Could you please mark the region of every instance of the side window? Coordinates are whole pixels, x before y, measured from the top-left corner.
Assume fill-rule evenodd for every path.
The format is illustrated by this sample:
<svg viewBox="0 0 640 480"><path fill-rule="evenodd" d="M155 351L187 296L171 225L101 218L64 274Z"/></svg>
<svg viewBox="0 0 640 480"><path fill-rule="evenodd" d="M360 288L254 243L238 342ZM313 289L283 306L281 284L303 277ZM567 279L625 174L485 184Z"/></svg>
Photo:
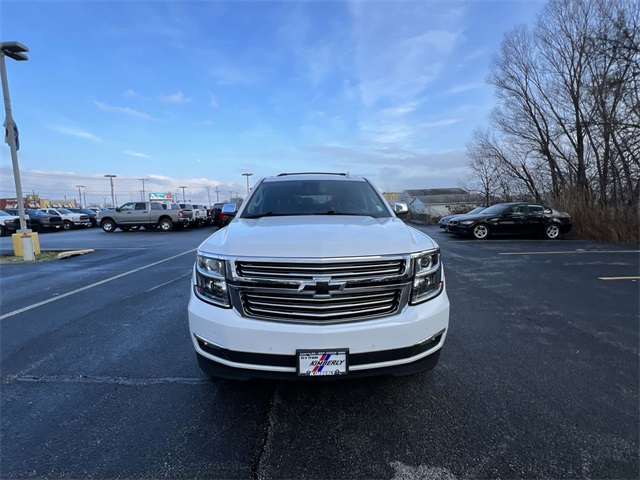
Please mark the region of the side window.
<svg viewBox="0 0 640 480"><path fill-rule="evenodd" d="M545 208L540 205L528 205L528 210L530 215L532 215L539 216L543 214L544 209Z"/></svg>
<svg viewBox="0 0 640 480"><path fill-rule="evenodd" d="M162 209L159 204L153 203L151 203L151 210L162 210Z"/></svg>
<svg viewBox="0 0 640 480"><path fill-rule="evenodd" d="M524 206L520 205L517 205L510 208L509 213L513 215L522 215L524 212Z"/></svg>
<svg viewBox="0 0 640 480"><path fill-rule="evenodd" d="M130 211L134 210L134 203L127 203L123 205L120 208L121 211Z"/></svg>
<svg viewBox="0 0 640 480"><path fill-rule="evenodd" d="M135 210L146 210L146 204L140 202L135 204Z"/></svg>

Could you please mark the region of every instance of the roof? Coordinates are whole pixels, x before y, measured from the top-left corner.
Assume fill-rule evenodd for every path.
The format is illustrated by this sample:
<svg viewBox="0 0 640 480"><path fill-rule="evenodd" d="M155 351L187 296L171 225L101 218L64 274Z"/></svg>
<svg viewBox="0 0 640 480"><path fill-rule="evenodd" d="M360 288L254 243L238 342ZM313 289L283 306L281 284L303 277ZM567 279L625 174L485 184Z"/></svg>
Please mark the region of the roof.
<svg viewBox="0 0 640 480"><path fill-rule="evenodd" d="M302 172L298 173L285 173L274 176L268 177L263 180L266 182L296 181L305 180L325 180L348 181L365 181L365 179L361 177L353 176L343 173L306 172Z"/></svg>

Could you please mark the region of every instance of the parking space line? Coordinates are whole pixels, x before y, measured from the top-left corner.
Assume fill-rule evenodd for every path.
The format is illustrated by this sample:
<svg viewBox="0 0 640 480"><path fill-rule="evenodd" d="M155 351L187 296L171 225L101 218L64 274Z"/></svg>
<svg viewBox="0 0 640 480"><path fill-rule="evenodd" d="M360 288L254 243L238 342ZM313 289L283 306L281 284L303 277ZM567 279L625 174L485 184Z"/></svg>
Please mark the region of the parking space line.
<svg viewBox="0 0 640 480"><path fill-rule="evenodd" d="M504 252L498 253L501 255L537 255L560 254L571 254L594 253L640 253L640 250L585 250L577 249L579 250L565 251L560 251L526 252Z"/></svg>
<svg viewBox="0 0 640 480"><path fill-rule="evenodd" d="M155 290L162 287L170 284L174 282L187 276L191 275L191 269L189 272L171 280L155 286L145 291L145 293L147 293Z"/></svg>
<svg viewBox="0 0 640 480"><path fill-rule="evenodd" d="M198 249L192 249L164 259L111 277L71 291L43 301L35 303L26 307L1 315L0 316L0 320L8 318L47 304L81 292L104 284L138 272L155 266L188 254L195 252Z"/></svg>
<svg viewBox="0 0 640 480"><path fill-rule="evenodd" d="M610 280L640 280L640 276L622 276L620 277L597 277L601 280L609 281Z"/></svg>

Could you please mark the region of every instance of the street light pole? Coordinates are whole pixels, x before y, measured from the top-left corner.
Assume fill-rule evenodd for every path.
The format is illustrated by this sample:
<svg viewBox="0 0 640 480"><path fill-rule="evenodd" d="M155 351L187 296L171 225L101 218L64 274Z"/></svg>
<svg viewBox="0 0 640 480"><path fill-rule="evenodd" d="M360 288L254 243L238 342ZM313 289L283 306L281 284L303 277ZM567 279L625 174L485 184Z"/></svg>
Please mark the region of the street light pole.
<svg viewBox="0 0 640 480"><path fill-rule="evenodd" d="M80 208L84 208L82 206L82 197L81 188L86 188L86 186L82 185L76 185L76 186L78 189L79 198ZM86 206L86 200L85 202L85 208Z"/></svg>
<svg viewBox="0 0 640 480"><path fill-rule="evenodd" d="M209 200L208 206L211 207L212 203L211 205L210 190L211 187L210 186L206 186L206 188L208 196L208 202Z"/></svg>
<svg viewBox="0 0 640 480"><path fill-rule="evenodd" d="M5 127L8 133L7 136L11 154L14 177L20 222L20 229L18 233L27 233L24 204L18 158L18 148L16 135L17 131L12 115L12 113L5 61L5 55L17 61L25 61L29 58L23 53L30 51L27 47L17 42L0 42L0 74L2 86L6 116L5 123Z"/></svg>
<svg viewBox="0 0 640 480"><path fill-rule="evenodd" d="M241 175L246 176L247 190L247 195L248 195L250 190L249 189L249 177L253 175L253 173L244 173Z"/></svg>
<svg viewBox="0 0 640 480"><path fill-rule="evenodd" d="M145 201L144 196L145 198L145 182L149 180L148 178L140 178L142 179L138 179L142 182L142 201Z"/></svg>
<svg viewBox="0 0 640 480"><path fill-rule="evenodd" d="M178 188L182 189L183 197L183 203L186 203L185 190L188 187L184 186L179 186Z"/></svg>
<svg viewBox="0 0 640 480"><path fill-rule="evenodd" d="M107 174L103 176L109 178L110 182L111 191L112 207L116 207L115 202L113 178L117 177L117 175L109 174Z"/></svg>

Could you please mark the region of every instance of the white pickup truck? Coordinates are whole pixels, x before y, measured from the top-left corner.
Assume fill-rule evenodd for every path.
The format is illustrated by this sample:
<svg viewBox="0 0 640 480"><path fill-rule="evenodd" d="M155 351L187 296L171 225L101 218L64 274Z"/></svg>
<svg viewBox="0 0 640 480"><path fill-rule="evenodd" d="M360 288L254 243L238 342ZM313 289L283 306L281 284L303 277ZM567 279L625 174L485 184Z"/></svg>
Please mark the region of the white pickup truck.
<svg viewBox="0 0 640 480"><path fill-rule="evenodd" d="M199 246L194 267L188 312L191 338L201 370L214 377L243 379L252 378L306 379L411 374L431 369L436 365L448 331L449 305L439 247L431 238L396 217L409 211L406 204L389 205L379 191L366 179L345 174L282 174L260 180L240 209L232 204L223 206L223 213L236 217L226 226L217 231Z"/></svg>
<svg viewBox="0 0 640 480"><path fill-rule="evenodd" d="M69 230L73 228L86 227L91 227L91 222L88 215L75 213L65 208L41 208L39 210L50 215L56 215L61 217L63 222L63 227L65 230Z"/></svg>

